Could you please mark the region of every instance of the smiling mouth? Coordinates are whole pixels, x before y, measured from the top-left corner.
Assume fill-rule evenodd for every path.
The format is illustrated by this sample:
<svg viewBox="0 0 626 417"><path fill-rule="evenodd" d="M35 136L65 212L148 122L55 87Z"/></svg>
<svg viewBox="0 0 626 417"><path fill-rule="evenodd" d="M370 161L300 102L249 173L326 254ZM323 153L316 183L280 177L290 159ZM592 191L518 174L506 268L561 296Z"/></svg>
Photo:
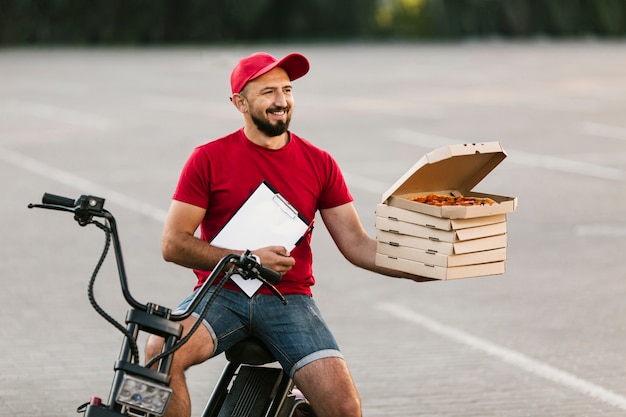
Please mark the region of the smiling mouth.
<svg viewBox="0 0 626 417"><path fill-rule="evenodd" d="M275 116L284 116L288 113L288 109L270 109L272 110L268 110L268 113Z"/></svg>

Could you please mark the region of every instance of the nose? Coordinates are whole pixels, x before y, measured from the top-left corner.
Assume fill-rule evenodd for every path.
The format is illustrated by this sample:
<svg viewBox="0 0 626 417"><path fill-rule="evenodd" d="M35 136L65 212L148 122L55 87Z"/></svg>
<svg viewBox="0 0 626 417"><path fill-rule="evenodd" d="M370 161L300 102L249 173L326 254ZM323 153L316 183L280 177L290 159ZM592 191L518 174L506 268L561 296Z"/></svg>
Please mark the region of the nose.
<svg viewBox="0 0 626 417"><path fill-rule="evenodd" d="M281 91L277 91L274 98L275 105L279 107L286 107L287 105L287 98L285 93Z"/></svg>

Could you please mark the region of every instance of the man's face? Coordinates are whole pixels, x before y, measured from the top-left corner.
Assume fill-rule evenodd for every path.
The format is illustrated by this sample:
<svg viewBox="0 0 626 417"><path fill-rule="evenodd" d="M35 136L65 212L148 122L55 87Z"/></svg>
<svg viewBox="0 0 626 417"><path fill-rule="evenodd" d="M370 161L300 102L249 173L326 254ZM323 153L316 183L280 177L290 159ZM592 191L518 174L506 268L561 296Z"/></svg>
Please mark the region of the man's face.
<svg viewBox="0 0 626 417"><path fill-rule="evenodd" d="M241 94L248 101L248 112L252 120L258 129L268 137L280 136L288 130L294 103L292 93L292 86L286 71L281 68L276 68L271 71L249 82L244 89Z"/></svg>

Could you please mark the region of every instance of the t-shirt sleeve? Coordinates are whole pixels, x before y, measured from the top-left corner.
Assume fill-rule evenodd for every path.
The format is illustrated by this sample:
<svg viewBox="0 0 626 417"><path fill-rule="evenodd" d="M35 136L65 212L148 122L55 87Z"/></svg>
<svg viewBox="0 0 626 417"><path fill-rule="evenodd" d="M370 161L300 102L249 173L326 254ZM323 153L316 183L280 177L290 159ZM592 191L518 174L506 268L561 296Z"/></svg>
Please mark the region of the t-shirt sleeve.
<svg viewBox="0 0 626 417"><path fill-rule="evenodd" d="M327 172L328 172L326 185L320 197L318 205L318 209L326 209L336 207L353 201L353 198L348 188L344 177L338 164L332 156L327 153L326 156Z"/></svg>
<svg viewBox="0 0 626 417"><path fill-rule="evenodd" d="M193 152L185 164L180 175L179 180L172 198L175 200L191 204L205 209L209 206L210 180L210 162L208 157L201 147L197 147Z"/></svg>

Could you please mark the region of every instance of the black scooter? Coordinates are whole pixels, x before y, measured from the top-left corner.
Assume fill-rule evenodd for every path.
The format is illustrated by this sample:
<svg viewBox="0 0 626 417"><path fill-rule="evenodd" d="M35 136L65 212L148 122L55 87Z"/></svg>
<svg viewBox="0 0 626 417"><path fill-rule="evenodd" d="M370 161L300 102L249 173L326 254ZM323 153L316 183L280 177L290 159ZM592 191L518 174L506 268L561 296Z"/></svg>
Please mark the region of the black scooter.
<svg viewBox="0 0 626 417"><path fill-rule="evenodd" d="M174 313L169 308L152 303L142 304L133 297L129 290L116 223L112 214L104 208L104 198L84 195L75 199L45 193L40 204L29 204L28 208L42 208L72 213L80 226L94 224L106 234L105 246L89 281L88 294L92 306L100 315L124 334L124 338L118 359L114 366L114 377L107 402L97 396L78 407L77 411L87 417L143 417L164 415L172 392L170 385L170 370L174 353L186 342L199 326L218 293L234 273L246 279L257 278L285 303L285 299L273 284L280 280L280 274L262 266L254 255L247 251L241 255L230 254L221 260L185 311ZM279 367L273 364L277 361L259 339L249 338L235 345L225 353L228 361L202 413L201 417L315 417L309 403L294 385L292 379ZM122 292L130 308L127 313L125 325L120 324L102 309L95 300L93 290L96 277L107 255L112 240ZM164 337L163 351L144 365L140 364L139 351L137 343L140 334L148 333ZM211 287L216 288L197 321L185 337L181 337L183 328L180 322L190 316Z"/></svg>

